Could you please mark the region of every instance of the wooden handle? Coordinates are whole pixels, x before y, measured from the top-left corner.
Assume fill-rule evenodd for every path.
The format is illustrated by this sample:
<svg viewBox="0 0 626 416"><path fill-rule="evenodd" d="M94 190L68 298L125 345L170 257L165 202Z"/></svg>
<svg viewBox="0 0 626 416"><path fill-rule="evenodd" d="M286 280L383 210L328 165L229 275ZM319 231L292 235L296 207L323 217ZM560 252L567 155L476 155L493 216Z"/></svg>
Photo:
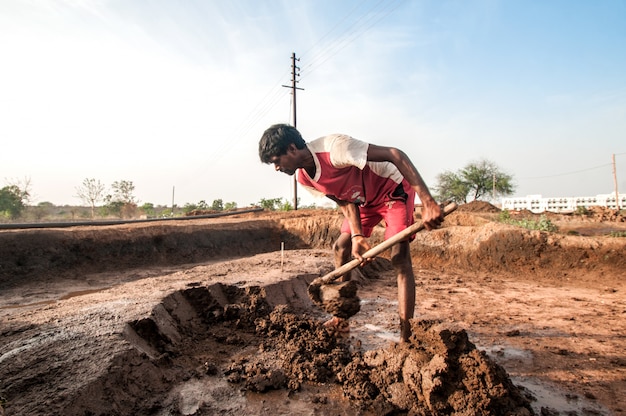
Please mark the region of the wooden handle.
<svg viewBox="0 0 626 416"><path fill-rule="evenodd" d="M422 221L415 223L376 246L365 252L362 257L366 259L375 257L392 246L399 242L424 229L424 225ZM311 285L320 285L327 284L331 282L360 265L361 261L358 259L354 259L325 275L312 280ZM455 203L451 203L444 208L443 215L446 216L454 211L459 206Z"/></svg>

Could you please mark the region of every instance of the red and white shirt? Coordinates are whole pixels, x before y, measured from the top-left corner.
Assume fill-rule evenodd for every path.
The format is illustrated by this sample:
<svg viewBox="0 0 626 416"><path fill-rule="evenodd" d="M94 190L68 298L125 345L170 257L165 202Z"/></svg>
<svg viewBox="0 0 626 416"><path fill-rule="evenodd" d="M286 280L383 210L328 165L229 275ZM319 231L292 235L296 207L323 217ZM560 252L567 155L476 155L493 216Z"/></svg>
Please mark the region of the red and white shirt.
<svg viewBox="0 0 626 416"><path fill-rule="evenodd" d="M399 199L392 196L401 182L405 190L411 188L394 164L387 162L375 162L367 161L367 153L369 144L346 135L334 134L311 141L307 145L313 156L315 163L315 175L312 179L304 169L298 169L297 181L313 194L332 196L339 200L347 201L364 206L381 204L392 199Z"/></svg>

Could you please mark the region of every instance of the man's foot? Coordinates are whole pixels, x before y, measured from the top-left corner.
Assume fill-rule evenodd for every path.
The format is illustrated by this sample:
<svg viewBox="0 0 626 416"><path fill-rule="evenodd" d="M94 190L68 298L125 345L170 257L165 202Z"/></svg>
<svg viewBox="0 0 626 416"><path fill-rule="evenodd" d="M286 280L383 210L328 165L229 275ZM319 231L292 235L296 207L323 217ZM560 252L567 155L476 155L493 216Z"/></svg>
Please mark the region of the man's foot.
<svg viewBox="0 0 626 416"><path fill-rule="evenodd" d="M348 320L334 316L334 317L324 323L323 325L328 328L336 332L341 334L345 334L350 332L350 324Z"/></svg>

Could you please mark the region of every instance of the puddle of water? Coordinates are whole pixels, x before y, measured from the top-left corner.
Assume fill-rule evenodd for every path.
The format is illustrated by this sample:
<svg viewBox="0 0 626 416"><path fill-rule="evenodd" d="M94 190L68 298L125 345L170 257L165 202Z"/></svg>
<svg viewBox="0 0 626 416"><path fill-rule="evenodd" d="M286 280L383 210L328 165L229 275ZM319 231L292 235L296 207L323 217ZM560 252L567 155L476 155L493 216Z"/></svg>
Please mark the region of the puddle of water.
<svg viewBox="0 0 626 416"><path fill-rule="evenodd" d="M365 324L364 327L367 330L373 332L375 336L387 341L399 342L399 334L386 330L378 326L371 324Z"/></svg>
<svg viewBox="0 0 626 416"><path fill-rule="evenodd" d="M229 414L283 416L293 415L308 416L323 415L368 416L370 412L360 412L354 409L349 402L343 397L340 385L326 384L315 385L303 384L300 390L296 393L292 393L285 389L268 391L263 393L246 392L241 390L240 386L230 384L222 379L208 377L204 380L192 379L175 386L168 395L166 402L174 404L178 409L181 415L197 415ZM171 415L171 405L156 415L158 416Z"/></svg>
<svg viewBox="0 0 626 416"><path fill-rule="evenodd" d="M555 386L539 380L531 378L510 377L514 384L521 386L529 391L536 400L531 402L533 409L537 414L541 414L541 408L549 408L562 413L579 414L609 415L611 413L597 404L583 397L568 392ZM493 359L499 362L510 360L514 360L522 362L530 362L532 359L532 352L525 350L502 345L494 345L486 347L479 347Z"/></svg>
<svg viewBox="0 0 626 416"><path fill-rule="evenodd" d="M501 359L509 360L513 359L524 362L525 361L530 361L532 358L532 353L529 351L510 347L501 345L494 345L486 347L479 347L478 349L485 351L490 357L496 360L503 360Z"/></svg>
<svg viewBox="0 0 626 416"><path fill-rule="evenodd" d="M515 385L520 385L529 390L536 399L536 401L532 401L531 405L536 414L541 414L541 408L549 408L567 414L594 415L611 415L610 411L604 408L596 403L575 394L568 393L557 387L535 379L510 377Z"/></svg>
<svg viewBox="0 0 626 416"><path fill-rule="evenodd" d="M375 299L361 299L361 306L366 305L379 305L394 306L398 304L398 300L391 300L383 298L379 298Z"/></svg>

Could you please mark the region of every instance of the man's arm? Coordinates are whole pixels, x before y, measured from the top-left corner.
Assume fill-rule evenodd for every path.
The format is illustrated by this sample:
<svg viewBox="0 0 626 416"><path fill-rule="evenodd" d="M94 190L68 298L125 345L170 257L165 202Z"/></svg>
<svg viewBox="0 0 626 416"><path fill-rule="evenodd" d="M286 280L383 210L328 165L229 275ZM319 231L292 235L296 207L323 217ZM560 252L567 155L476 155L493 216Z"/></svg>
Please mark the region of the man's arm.
<svg viewBox="0 0 626 416"><path fill-rule="evenodd" d="M348 221L351 230L352 252L353 257L358 259L363 262L362 254L369 250L371 247L369 244L367 239L363 236L359 208L356 204L340 200L328 194L327 197L336 202L340 208L344 216Z"/></svg>
<svg viewBox="0 0 626 416"><path fill-rule="evenodd" d="M440 206L435 201L417 169L405 153L397 148L380 146L371 144L368 146L367 160L375 162L390 162L394 164L416 192L422 204L422 220L426 228L430 230L438 227L443 220L443 213Z"/></svg>

